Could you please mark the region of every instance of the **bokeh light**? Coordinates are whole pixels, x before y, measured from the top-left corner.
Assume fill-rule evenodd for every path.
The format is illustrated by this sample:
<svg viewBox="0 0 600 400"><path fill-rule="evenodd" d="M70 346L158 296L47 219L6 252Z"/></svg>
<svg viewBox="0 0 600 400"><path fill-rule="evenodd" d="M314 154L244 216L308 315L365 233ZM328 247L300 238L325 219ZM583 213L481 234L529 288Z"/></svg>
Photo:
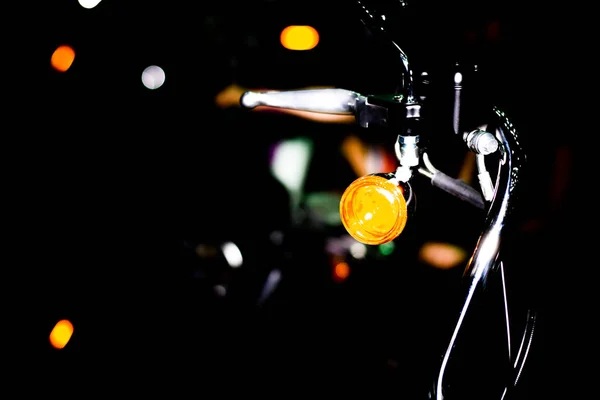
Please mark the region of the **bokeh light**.
<svg viewBox="0 0 600 400"><path fill-rule="evenodd" d="M334 280L338 282L345 281L343 280L347 279L350 274L350 267L347 262L343 261L340 261L335 264L333 274Z"/></svg>
<svg viewBox="0 0 600 400"><path fill-rule="evenodd" d="M63 349L67 345L71 338L74 331L73 324L68 320L64 319L59 321L58 321L52 330L49 336L49 339L52 346L57 349Z"/></svg>
<svg viewBox="0 0 600 400"><path fill-rule="evenodd" d="M310 26L304 25L294 25L284 28L280 35L280 41L283 47L289 50L303 51L315 48L319 42L319 35L316 29Z"/></svg>
<svg viewBox="0 0 600 400"><path fill-rule="evenodd" d="M156 65L153 65L148 67L143 71L141 79L144 86L149 89L154 90L160 88L164 84L166 77L164 70Z"/></svg>
<svg viewBox="0 0 600 400"><path fill-rule="evenodd" d="M392 242L383 243L378 246L378 249L381 255L385 256L389 256L390 255L394 252L395 248L395 244L392 240Z"/></svg>
<svg viewBox="0 0 600 400"><path fill-rule="evenodd" d="M61 45L55 49L51 57L51 65L56 71L61 72L66 72L70 68L74 61L75 57L75 51L71 46L67 45Z"/></svg>
<svg viewBox="0 0 600 400"><path fill-rule="evenodd" d="M426 243L420 248L418 256L420 261L425 263L430 266L440 269L450 269L462 265L467 260L468 254L465 250L458 246L448 243L444 243L431 241Z"/></svg>
<svg viewBox="0 0 600 400"><path fill-rule="evenodd" d="M233 268L237 268L243 265L243 257L240 249L235 243L231 242L225 242L221 247L223 254L226 259L227 263Z"/></svg>
<svg viewBox="0 0 600 400"><path fill-rule="evenodd" d="M102 0L78 0L79 3L82 7L87 9L91 9L97 6L101 1Z"/></svg>
<svg viewBox="0 0 600 400"><path fill-rule="evenodd" d="M364 244L357 241L358 242L355 242L350 246L349 251L352 256L357 259L362 259L366 257L367 251L367 246Z"/></svg>

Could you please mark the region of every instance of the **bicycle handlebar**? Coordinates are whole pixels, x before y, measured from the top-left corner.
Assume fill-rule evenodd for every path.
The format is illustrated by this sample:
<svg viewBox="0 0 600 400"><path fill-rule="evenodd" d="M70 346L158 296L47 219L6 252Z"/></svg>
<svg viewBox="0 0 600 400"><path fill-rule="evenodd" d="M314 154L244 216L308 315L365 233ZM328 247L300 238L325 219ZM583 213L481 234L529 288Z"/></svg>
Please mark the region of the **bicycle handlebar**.
<svg viewBox="0 0 600 400"><path fill-rule="evenodd" d="M404 69L403 89L401 94L378 96L366 96L346 89L320 89L272 92L245 92L240 99L241 106L248 109L264 106L330 114L354 115L360 127L381 126L386 127L397 136L395 151L400 165L394 175L396 181L407 182L413 177L413 169L431 180L432 185L480 209L487 209L485 223L464 274L465 289L455 325L435 379L435 386L429 397L443 400L445 391L449 386L446 372L456 353L457 339L465 329L463 323L472 306L492 272L500 271L504 287L504 268L500 253L507 221L515 202L514 192L519 182L526 158L519 142L518 134L504 113L497 108L493 108L493 116L497 124L495 131L487 131L487 126L465 133L460 124L460 94L462 90L462 81L455 79L455 105L451 130L462 137L468 148L476 154L481 188L481 193L461 180L452 178L434 168L418 144L421 131L421 106L416 100L413 90L412 77L406 56L396 43L392 42L399 52ZM511 328L509 322L505 288L503 288L504 309L508 342L507 346L510 363L509 380L504 389L503 399L507 391L516 385L531 343L535 313L528 314L526 328L523 332L521 349L515 354L510 349ZM485 167L484 158L493 153L499 155L499 166L494 184ZM362 18L366 25L374 26L378 21L374 13L361 1L356 1L364 12Z"/></svg>
<svg viewBox="0 0 600 400"><path fill-rule="evenodd" d="M265 106L330 114L355 115L359 124L366 128L371 124L378 122L378 125L383 125L387 119L387 110L382 110L384 107L373 104L368 101L369 97L350 90L330 88L326 89L317 89L261 92L247 91L240 98L241 107L251 109L261 106ZM430 178L432 185L480 209L484 209L485 203L480 192L460 179L453 178L429 166L429 171L421 170L422 174ZM375 116L375 111L379 111L379 115Z"/></svg>
<svg viewBox="0 0 600 400"><path fill-rule="evenodd" d="M242 107L251 109L260 106L268 106L272 107L331 114L339 114L348 115L355 114L357 110L357 101L364 96L352 91L344 89L308 89L308 90L257 92L248 91L243 94L240 99L240 103Z"/></svg>

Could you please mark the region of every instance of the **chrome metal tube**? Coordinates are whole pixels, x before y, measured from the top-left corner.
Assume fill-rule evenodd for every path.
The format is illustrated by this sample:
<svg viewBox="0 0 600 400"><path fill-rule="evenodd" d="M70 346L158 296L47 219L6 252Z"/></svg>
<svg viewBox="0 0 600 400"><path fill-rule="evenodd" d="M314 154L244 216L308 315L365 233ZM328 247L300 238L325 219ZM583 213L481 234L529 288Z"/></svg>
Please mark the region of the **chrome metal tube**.
<svg viewBox="0 0 600 400"><path fill-rule="evenodd" d="M254 108L258 106L266 106L323 113L351 115L356 111L357 101L362 95L346 89L308 89L308 90L257 92L248 91L243 94L240 100L240 104L246 108Z"/></svg>
<svg viewBox="0 0 600 400"><path fill-rule="evenodd" d="M466 289L465 298L452 334L450 341L444 354L435 387L435 400L444 400L444 375L453 351L465 317L473 300L476 290L482 286L490 274L500 263L499 255L503 231L514 205L514 191L518 184L526 158L519 142L517 133L508 119L500 109L494 107L494 112L499 121L499 126L496 132L496 136L500 144L501 158L495 186L495 193L487 213L485 224L474 251L465 271Z"/></svg>

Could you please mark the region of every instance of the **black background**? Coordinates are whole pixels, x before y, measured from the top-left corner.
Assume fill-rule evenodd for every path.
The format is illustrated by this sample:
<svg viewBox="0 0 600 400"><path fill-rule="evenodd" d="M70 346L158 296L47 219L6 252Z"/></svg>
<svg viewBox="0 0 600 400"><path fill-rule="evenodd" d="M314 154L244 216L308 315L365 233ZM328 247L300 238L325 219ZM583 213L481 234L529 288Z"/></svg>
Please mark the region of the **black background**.
<svg viewBox="0 0 600 400"><path fill-rule="evenodd" d="M404 270L386 265L355 276L349 290L331 284L328 272L291 273L295 280L272 308L258 314L247 309L244 294L224 306L182 270L181 241L237 239L255 252L253 267L245 274L249 294L264 272L257 267L269 252L257 238L287 219L286 193L269 175L266 155L270 146L280 139L308 133L322 154L333 151L348 129L301 122L287 116L249 115L238 110L219 110L213 104L214 95L232 81L247 87L286 89L328 84L366 93L386 93L397 87L397 55L385 52L343 2L262 1L203 3L104 0L95 8L87 11L74 1L55 1L27 12L18 44L26 57L20 60L16 95L10 100L17 118L8 130L5 149L11 187L9 219L15 223L7 243L18 254L9 262L20 278L9 308L27 328L15 348L19 362L12 368L25 390L41 382L48 393L68 387L82 396L123 385L134 394L184 390L197 396L238 391L259 395L363 389L372 396L422 394L439 347L438 323L445 318L443 303L459 273L435 275L422 267ZM583 77L567 90L570 67L584 65L576 49L586 48L583 37L572 32L574 11L518 2L448 2L414 1L392 31L418 71L429 71L439 90L440 109L446 110L445 83L455 63L480 66L479 99L505 107L523 133L531 168L521 217L539 213L546 224L520 249L534 278L532 288L542 311L539 335L522 397L536 399L564 390L570 396L580 388L575 348L583 320L574 308L580 266L587 257L571 250L585 246L577 227L585 208L578 205L584 197L576 170L582 169L572 124L583 111L572 103ZM564 166L570 178L564 201L554 215L544 215L556 148L566 148L573 163ZM279 45L280 29L291 24L313 25L322 36L318 47L309 52L289 52ZM61 353L49 347L46 335L59 318L69 318L76 327L72 341ZM330 164L314 166L309 186L342 190L352 178L346 165L333 179L319 172ZM67 43L76 49L76 60L68 72L60 75L48 65L53 49ZM141 70L152 63L166 69L166 84L154 92L142 87ZM325 255L308 250L291 265L317 264ZM442 158L441 164L453 172L454 160ZM430 284L413 288L408 282L429 280ZM222 177L237 181L231 188ZM428 306L413 306L416 298ZM445 141L442 131L433 140Z"/></svg>

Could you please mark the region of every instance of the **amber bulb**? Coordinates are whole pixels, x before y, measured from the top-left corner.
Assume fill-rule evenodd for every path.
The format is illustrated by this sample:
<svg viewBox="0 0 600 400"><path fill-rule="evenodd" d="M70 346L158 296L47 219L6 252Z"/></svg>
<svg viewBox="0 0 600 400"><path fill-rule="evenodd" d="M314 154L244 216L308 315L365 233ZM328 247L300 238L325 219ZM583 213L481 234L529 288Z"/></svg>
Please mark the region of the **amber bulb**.
<svg viewBox="0 0 600 400"><path fill-rule="evenodd" d="M340 201L340 214L342 223L349 234L359 242L370 245L377 245L390 242L398 237L405 227L408 215L407 205L402 188L394 178L392 174L370 174L357 179L345 190Z"/></svg>

